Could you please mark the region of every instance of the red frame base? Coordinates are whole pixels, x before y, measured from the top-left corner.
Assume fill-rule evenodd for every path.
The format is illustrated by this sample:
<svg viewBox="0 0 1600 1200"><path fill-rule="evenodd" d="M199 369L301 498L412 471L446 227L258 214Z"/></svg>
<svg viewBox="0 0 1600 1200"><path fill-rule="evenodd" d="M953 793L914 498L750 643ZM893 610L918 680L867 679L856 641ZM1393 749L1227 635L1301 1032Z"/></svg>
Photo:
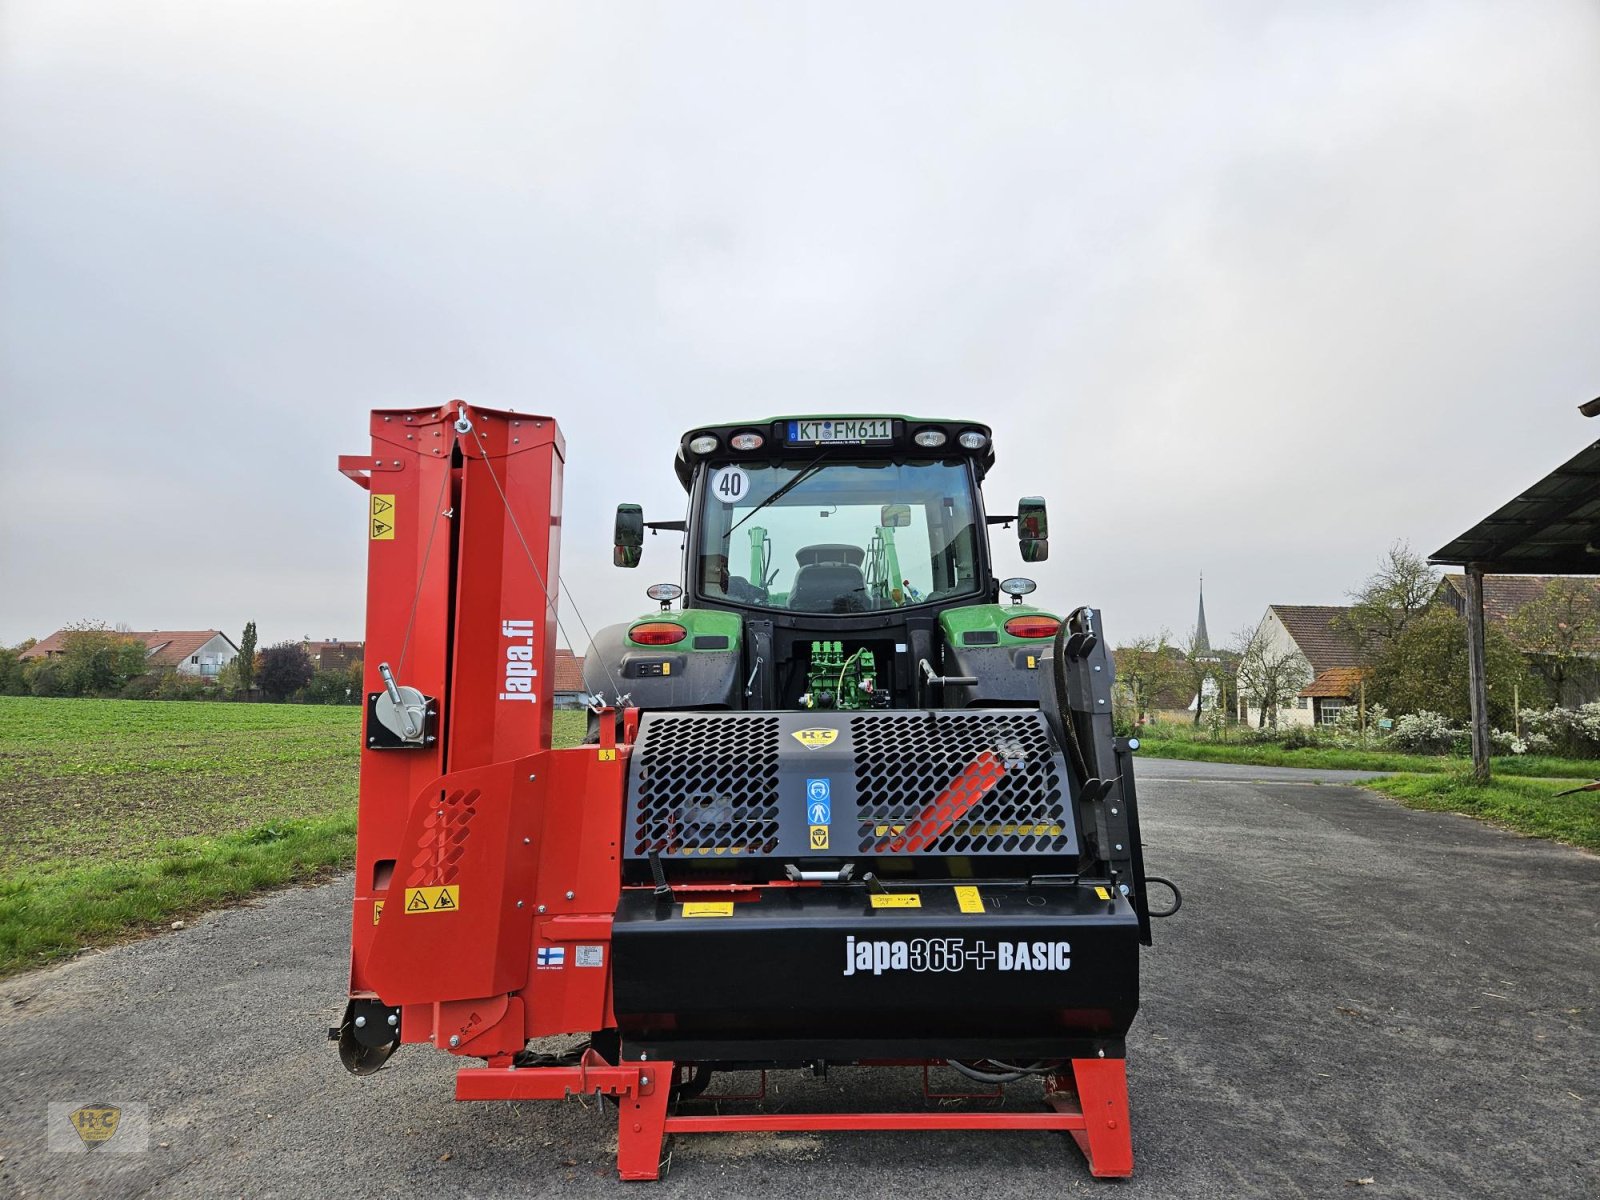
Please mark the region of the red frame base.
<svg viewBox="0 0 1600 1200"><path fill-rule="evenodd" d="M672 1134L751 1131L938 1130L1056 1129L1071 1133L1095 1177L1126 1177L1132 1175L1133 1163L1124 1060L1118 1059L1079 1059L1071 1061L1071 1070L1051 1077L1044 1112L800 1113L671 1116L667 1108L676 1065L670 1062L611 1065L591 1051L575 1067L470 1067L457 1072L457 1100L509 1100L564 1099L576 1094L615 1095L619 1106L618 1171L623 1180L658 1180L665 1138Z"/></svg>

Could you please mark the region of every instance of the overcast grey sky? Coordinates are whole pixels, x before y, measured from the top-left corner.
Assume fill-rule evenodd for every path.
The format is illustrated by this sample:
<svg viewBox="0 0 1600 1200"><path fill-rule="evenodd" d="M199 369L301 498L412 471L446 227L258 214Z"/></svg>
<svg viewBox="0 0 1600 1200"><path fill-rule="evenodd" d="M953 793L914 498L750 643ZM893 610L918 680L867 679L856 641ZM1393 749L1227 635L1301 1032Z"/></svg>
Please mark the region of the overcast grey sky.
<svg viewBox="0 0 1600 1200"><path fill-rule="evenodd" d="M463 399L554 415L568 435L565 575L592 625L644 610L643 586L676 576L675 537L653 539L638 572L610 567L609 524L617 500L639 500L653 520L683 515L670 456L690 424L802 411L972 415L995 426L994 508L1036 491L1052 503L1052 560L1035 568L1046 605L1100 604L1113 640L1193 620L1196 575L1203 569L1214 636L1254 620L1268 602L1338 602L1397 537L1429 552L1600 434L1573 406L1600 392L1600 6L1593 2L1290 4L541 4L0 0L0 641L13 642L85 616L147 628L260 626L262 638L361 636L364 496L334 472L338 453L365 453L367 410ZM1009 539L999 569L1023 569Z"/></svg>

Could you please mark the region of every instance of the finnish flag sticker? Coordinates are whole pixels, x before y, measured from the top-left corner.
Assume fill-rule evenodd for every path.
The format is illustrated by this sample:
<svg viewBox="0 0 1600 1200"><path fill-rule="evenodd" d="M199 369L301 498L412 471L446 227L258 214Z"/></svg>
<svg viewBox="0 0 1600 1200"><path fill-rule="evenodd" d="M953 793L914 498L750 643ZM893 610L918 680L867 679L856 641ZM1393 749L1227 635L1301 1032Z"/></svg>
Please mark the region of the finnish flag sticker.
<svg viewBox="0 0 1600 1200"><path fill-rule="evenodd" d="M537 952L537 966L542 969L562 969L565 964L565 947L540 947Z"/></svg>

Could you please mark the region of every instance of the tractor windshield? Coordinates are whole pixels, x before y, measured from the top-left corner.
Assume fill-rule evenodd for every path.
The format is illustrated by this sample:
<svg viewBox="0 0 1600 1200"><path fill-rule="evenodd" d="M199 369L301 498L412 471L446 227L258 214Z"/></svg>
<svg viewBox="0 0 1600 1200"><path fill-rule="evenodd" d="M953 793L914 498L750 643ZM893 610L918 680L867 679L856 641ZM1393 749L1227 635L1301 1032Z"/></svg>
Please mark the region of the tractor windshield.
<svg viewBox="0 0 1600 1200"><path fill-rule="evenodd" d="M834 461L825 456L813 461L712 466L705 473L695 583L701 595L751 606L805 612L843 614L884 610L978 592L978 536L970 465L962 460L902 463Z"/></svg>

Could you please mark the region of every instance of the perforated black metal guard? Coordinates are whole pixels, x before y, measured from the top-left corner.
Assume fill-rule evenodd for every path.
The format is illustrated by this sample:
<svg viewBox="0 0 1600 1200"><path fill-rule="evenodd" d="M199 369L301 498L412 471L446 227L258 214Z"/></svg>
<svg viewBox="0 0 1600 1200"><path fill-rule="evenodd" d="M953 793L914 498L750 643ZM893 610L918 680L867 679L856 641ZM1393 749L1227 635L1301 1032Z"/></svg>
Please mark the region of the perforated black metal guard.
<svg viewBox="0 0 1600 1200"><path fill-rule="evenodd" d="M852 720L859 846L863 853L964 855L1060 853L1073 848L1064 767L1039 712L977 712L882 714Z"/></svg>
<svg viewBox="0 0 1600 1200"><path fill-rule="evenodd" d="M863 712L646 712L630 759L624 858L637 864L657 853L665 860L781 859L804 869L809 861L830 868L841 859L886 856L910 859L966 856L987 869L1002 870L997 860L1013 859L1033 870L1065 870L1078 852L1078 833L1070 805L1068 769L1039 710L972 709Z"/></svg>
<svg viewBox="0 0 1600 1200"><path fill-rule="evenodd" d="M672 715L671 719L646 720L641 729L629 806L628 846L631 857L643 857L654 851L665 857L771 853L777 846L779 831L779 718L740 714L736 717Z"/></svg>

